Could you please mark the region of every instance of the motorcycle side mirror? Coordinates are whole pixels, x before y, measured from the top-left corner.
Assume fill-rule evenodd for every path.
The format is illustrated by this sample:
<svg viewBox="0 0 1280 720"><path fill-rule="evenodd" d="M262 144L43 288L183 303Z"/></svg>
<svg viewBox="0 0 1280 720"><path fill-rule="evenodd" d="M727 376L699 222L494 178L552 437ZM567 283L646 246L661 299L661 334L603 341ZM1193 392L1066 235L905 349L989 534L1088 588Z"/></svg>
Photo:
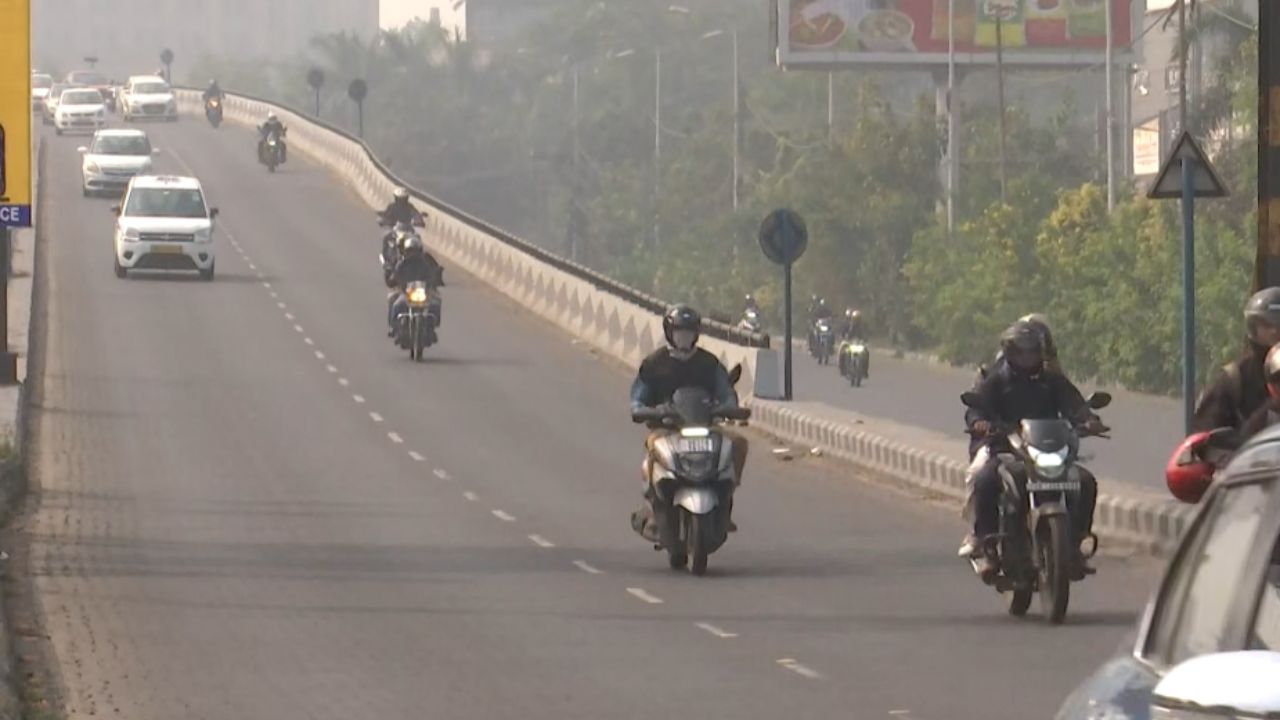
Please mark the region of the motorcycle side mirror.
<svg viewBox="0 0 1280 720"><path fill-rule="evenodd" d="M209 216L211 220L216 218L220 213L220 208L214 207L209 209Z"/></svg>
<svg viewBox="0 0 1280 720"><path fill-rule="evenodd" d="M730 370L728 375L731 386L737 384L741 377L743 369L741 364L737 364Z"/></svg>
<svg viewBox="0 0 1280 720"><path fill-rule="evenodd" d="M1096 410L1102 409L1108 407L1112 401L1112 395L1103 391L1098 391L1090 395L1086 400L1089 407Z"/></svg>
<svg viewBox="0 0 1280 720"><path fill-rule="evenodd" d="M1222 717L1272 718L1280 715L1280 686L1273 681L1280 670L1280 653L1260 650L1219 653L1195 657L1172 668L1154 688L1151 699L1152 717Z"/></svg>
<svg viewBox="0 0 1280 720"><path fill-rule="evenodd" d="M423 218L419 217L413 219L412 224L414 227L418 227L420 228L425 227L425 222Z"/></svg>
<svg viewBox="0 0 1280 720"><path fill-rule="evenodd" d="M980 406L980 397L976 392L968 391L961 394L960 398L962 402L966 407L977 408Z"/></svg>

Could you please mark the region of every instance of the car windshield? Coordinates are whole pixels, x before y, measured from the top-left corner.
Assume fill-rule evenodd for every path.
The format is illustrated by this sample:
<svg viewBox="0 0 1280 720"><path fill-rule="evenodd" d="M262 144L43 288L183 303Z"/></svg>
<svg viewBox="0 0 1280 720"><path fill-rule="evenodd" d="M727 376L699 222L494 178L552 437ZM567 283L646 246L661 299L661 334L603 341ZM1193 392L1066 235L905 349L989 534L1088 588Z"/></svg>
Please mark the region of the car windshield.
<svg viewBox="0 0 1280 720"><path fill-rule="evenodd" d="M47 75L33 75L31 82L33 88L50 88L52 85L52 77Z"/></svg>
<svg viewBox="0 0 1280 720"><path fill-rule="evenodd" d="M96 137L91 149L91 154L108 155L146 156L151 155L151 148L148 138L140 135L132 136L119 136L110 135Z"/></svg>
<svg viewBox="0 0 1280 720"><path fill-rule="evenodd" d="M78 90L74 91L68 91L63 94L61 100L61 104L72 105L89 105L102 103L102 96L95 90Z"/></svg>
<svg viewBox="0 0 1280 720"><path fill-rule="evenodd" d="M89 71L78 71L72 73L69 77L70 81L78 84L91 85L108 85L106 77L98 73Z"/></svg>
<svg viewBox="0 0 1280 720"><path fill-rule="evenodd" d="M140 94L163 94L169 92L169 87L165 84L161 82L142 82L134 85L133 92Z"/></svg>
<svg viewBox="0 0 1280 720"><path fill-rule="evenodd" d="M147 217L206 218L207 214L201 192L195 189L140 188L130 193L127 205L123 212L124 216Z"/></svg>

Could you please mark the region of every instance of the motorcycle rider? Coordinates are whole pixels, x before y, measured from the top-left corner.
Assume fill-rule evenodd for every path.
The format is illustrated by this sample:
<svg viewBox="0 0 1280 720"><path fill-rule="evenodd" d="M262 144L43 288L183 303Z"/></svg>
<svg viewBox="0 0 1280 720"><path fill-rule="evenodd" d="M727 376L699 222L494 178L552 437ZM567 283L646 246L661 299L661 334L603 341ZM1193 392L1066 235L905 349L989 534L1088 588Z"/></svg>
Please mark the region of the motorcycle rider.
<svg viewBox="0 0 1280 720"><path fill-rule="evenodd" d="M1007 448L1007 440L1002 436L991 436L994 426L1013 426L1025 419L1064 418L1095 433L1106 431L1101 419L1091 411L1078 389L1062 375L1047 372L1043 333L1032 321L1019 320L1001 335L1001 347L1005 361L984 378L976 390L980 398L980 406L965 414L970 434L982 438L993 447L989 457L974 474L971 486L973 526L960 548L960 555L974 558L977 571L985 582L990 582L998 570L994 562L982 551L984 539L998 530L998 504L1002 483L998 470L999 460L996 453ZM1091 572L1077 545L1091 530L1097 489L1096 479L1081 466L1076 466L1080 473L1081 487L1078 506L1072 514L1075 523L1076 541L1072 548L1078 573Z"/></svg>
<svg viewBox="0 0 1280 720"><path fill-rule="evenodd" d="M378 214L381 219L382 224L389 228L382 241L384 259L389 265L393 264L395 229L398 224L415 225L421 223L426 217L411 204L409 190L404 187L397 187L394 192L392 201Z"/></svg>
<svg viewBox="0 0 1280 720"><path fill-rule="evenodd" d="M809 349L811 354L817 355L818 337L816 325L820 320L825 320L830 321L832 314L824 298L815 295L811 301L810 316L809 341Z"/></svg>
<svg viewBox="0 0 1280 720"><path fill-rule="evenodd" d="M632 411L670 403L676 391L684 387L698 387L707 391L719 407L738 407L738 396L731 383L728 371L715 355L697 346L701 327L701 316L689 305L677 305L668 310L663 319L663 330L668 345L655 351L643 360L631 388L630 397ZM645 488L643 507L632 514L632 529L654 543L658 540L650 478L650 458L654 442L671 431L659 428L651 431L646 440L646 455L642 471ZM735 472L735 484L740 484L748 450L748 442L743 436L723 429L719 430L730 444ZM730 531L738 528L732 519L732 499L728 508Z"/></svg>
<svg viewBox="0 0 1280 720"><path fill-rule="evenodd" d="M1268 397L1264 365L1269 351L1280 339L1280 287L1270 287L1255 293L1244 306L1247 339L1245 351L1240 358L1224 366L1216 378L1201 394L1192 421L1191 432L1203 432L1222 427L1241 429L1247 420L1266 403Z"/></svg>
<svg viewBox="0 0 1280 720"><path fill-rule="evenodd" d="M263 124L258 128L260 135L258 146L258 157L262 159L267 139L273 131L276 135L280 150L280 163L287 162L287 145L284 140L287 129L273 111L269 111Z"/></svg>
<svg viewBox="0 0 1280 720"><path fill-rule="evenodd" d="M442 268L433 256L425 250L420 238L414 234L405 238L395 267L388 277L388 286L394 288L388 297L388 337L396 337L396 317L405 310L408 302L406 294L408 285L413 282L425 282L429 288L443 287Z"/></svg>
<svg viewBox="0 0 1280 720"><path fill-rule="evenodd" d="M864 340L865 337L861 314L859 310L852 308L847 308L843 315L839 332L839 337L841 344ZM870 355L868 351L864 358L863 375L869 379L869 365ZM845 367L845 360L842 354L839 360L839 365L842 373Z"/></svg>
<svg viewBox="0 0 1280 720"><path fill-rule="evenodd" d="M1238 441L1241 445L1252 437L1268 427L1280 422L1280 344L1269 349L1264 362L1264 375L1267 398L1250 416L1244 423L1238 433Z"/></svg>
<svg viewBox="0 0 1280 720"><path fill-rule="evenodd" d="M744 300L744 314L749 311L753 311L759 314L760 310L757 302L753 294L747 293Z"/></svg>
<svg viewBox="0 0 1280 720"><path fill-rule="evenodd" d="M225 92L220 88L216 79L210 79L207 87L202 94L203 101L207 105L210 100L215 98L221 102L225 100Z"/></svg>

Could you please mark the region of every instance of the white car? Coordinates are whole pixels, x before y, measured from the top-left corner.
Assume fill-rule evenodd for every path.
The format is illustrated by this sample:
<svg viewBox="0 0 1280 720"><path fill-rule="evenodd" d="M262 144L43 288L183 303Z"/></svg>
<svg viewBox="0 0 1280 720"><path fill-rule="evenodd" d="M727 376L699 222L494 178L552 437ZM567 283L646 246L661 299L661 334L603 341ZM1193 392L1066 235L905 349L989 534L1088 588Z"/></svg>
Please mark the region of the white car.
<svg viewBox="0 0 1280 720"><path fill-rule="evenodd" d="M119 110L127 122L140 118L149 118L164 119L174 123L178 117L176 99L168 83L162 78L154 76L131 76L122 91L119 106Z"/></svg>
<svg viewBox="0 0 1280 720"><path fill-rule="evenodd" d="M213 241L214 222L218 209L208 207L200 182L192 177L141 175L130 180L122 205L113 208L117 216L114 238L116 277L125 278L130 270L197 271L203 280L213 280L215 268L215 257Z"/></svg>
<svg viewBox="0 0 1280 720"><path fill-rule="evenodd" d="M53 79L51 75L40 73L33 73L31 77L31 92L32 108L33 112L43 112L44 104L50 93L50 90L53 84Z"/></svg>
<svg viewBox="0 0 1280 720"><path fill-rule="evenodd" d="M84 131L93 132L106 126L106 109L104 100L98 90L91 88L77 88L63 91L54 114L55 133L60 136L66 132Z"/></svg>
<svg viewBox="0 0 1280 720"><path fill-rule="evenodd" d="M89 146L77 149L83 155L82 166L82 194L87 197L100 192L122 192L134 176L151 173L152 167L152 156L160 151L152 147L145 131L130 129L104 129L97 132Z"/></svg>

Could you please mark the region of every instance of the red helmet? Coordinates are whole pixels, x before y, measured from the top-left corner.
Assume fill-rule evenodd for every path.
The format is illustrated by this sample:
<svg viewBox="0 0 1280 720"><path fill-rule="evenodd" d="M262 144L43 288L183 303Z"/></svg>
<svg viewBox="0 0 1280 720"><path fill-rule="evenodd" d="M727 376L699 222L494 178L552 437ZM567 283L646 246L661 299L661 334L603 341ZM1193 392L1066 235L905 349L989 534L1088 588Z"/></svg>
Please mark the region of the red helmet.
<svg viewBox="0 0 1280 720"><path fill-rule="evenodd" d="M1180 501L1193 504L1199 502L1211 484L1216 469L1213 464L1203 459L1199 451L1209 442L1211 432L1200 432L1189 436L1178 445L1168 462L1166 469L1166 479L1169 490Z"/></svg>

